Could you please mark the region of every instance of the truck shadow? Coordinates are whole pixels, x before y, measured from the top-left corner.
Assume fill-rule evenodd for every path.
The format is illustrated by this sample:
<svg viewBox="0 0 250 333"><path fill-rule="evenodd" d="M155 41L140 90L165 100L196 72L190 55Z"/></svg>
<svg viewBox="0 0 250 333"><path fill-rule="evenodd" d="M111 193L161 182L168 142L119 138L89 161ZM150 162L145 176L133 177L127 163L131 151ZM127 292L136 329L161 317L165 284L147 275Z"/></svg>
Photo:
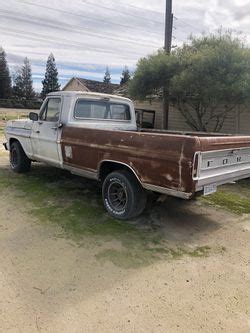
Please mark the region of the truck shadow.
<svg viewBox="0 0 250 333"><path fill-rule="evenodd" d="M211 207L206 207L198 201L194 200L188 201L168 196L164 202L157 202L154 196L149 194L147 207L141 216L131 221L125 222L115 221L120 224L134 226L136 229L153 232L160 232L166 234L166 237L173 238L177 238L180 233L185 239L191 237L197 238L199 234L204 234L213 232L220 228L222 218L228 215L228 213L217 211ZM45 185L46 188L54 191L58 195L57 199L60 201L65 201L65 204L69 203L73 203L87 204L89 208L89 215L91 215L91 207L93 212L97 212L97 223L102 223L106 220L111 221L103 206L101 194L101 183L73 175L66 171L53 168L41 164L37 164L28 176L31 181L38 181Z"/></svg>

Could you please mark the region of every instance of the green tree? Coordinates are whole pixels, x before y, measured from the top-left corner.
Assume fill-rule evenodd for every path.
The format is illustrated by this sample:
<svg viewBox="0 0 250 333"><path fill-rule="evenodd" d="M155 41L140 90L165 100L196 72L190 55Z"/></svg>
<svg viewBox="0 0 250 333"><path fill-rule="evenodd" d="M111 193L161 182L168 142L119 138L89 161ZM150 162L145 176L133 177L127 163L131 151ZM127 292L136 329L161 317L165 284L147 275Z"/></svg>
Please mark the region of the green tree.
<svg viewBox="0 0 250 333"><path fill-rule="evenodd" d="M246 103L249 99L250 83L250 50L245 45L242 39L229 32L224 33L220 32L201 37L191 37L190 42L178 48L169 55L162 51L143 59L139 61L134 77L130 85L130 93L133 97L142 99L157 92L163 87L168 88L170 102L179 109L185 119L187 124L194 130L203 131L220 131L225 121L229 116L232 109L239 105Z"/></svg>
<svg viewBox="0 0 250 333"><path fill-rule="evenodd" d="M26 57L24 60L23 66L19 69L18 68L15 74L14 73L14 78L13 95L18 98L23 98L21 99L29 100L35 97L35 92L33 88L32 72L30 63L28 58Z"/></svg>
<svg viewBox="0 0 250 333"><path fill-rule="evenodd" d="M123 70L121 78L120 85L122 85L126 83L130 80L131 77L130 72L127 66L125 66Z"/></svg>
<svg viewBox="0 0 250 333"><path fill-rule="evenodd" d="M51 92L60 90L60 85L58 79L58 73L56 65L55 59L52 53L51 53L48 58L46 66L45 78L42 82L43 87L42 89L41 96L44 98L47 94Z"/></svg>
<svg viewBox="0 0 250 333"><path fill-rule="evenodd" d="M19 99L23 98L24 93L23 91L23 87L22 72L21 68L17 68L14 74L13 75L13 97Z"/></svg>
<svg viewBox="0 0 250 333"><path fill-rule="evenodd" d="M0 47L0 98L9 98L11 95L12 90L11 87L11 80L5 52L1 46Z"/></svg>
<svg viewBox="0 0 250 333"><path fill-rule="evenodd" d="M106 67L106 71L104 77L103 82L108 84L111 83L111 75L108 67Z"/></svg>

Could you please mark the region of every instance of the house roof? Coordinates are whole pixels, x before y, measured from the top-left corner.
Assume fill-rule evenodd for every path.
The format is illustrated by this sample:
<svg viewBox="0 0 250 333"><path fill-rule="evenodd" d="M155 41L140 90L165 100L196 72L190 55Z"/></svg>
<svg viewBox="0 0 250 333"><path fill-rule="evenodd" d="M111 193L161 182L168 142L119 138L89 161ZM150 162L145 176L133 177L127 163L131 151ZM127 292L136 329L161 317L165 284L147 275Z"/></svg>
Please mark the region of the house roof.
<svg viewBox="0 0 250 333"><path fill-rule="evenodd" d="M131 98L129 94L129 89L128 84L123 84L125 85L119 85L117 89L113 91L114 94L119 96ZM163 97L163 93L162 89L158 89L155 93L146 97L145 100L160 99Z"/></svg>
<svg viewBox="0 0 250 333"><path fill-rule="evenodd" d="M115 91L114 90L118 89L119 85L120 84L106 83L98 81L81 78L72 78L65 86L63 89L64 89L73 81L71 80L76 80L85 87L91 92L95 92L102 93L111 94Z"/></svg>

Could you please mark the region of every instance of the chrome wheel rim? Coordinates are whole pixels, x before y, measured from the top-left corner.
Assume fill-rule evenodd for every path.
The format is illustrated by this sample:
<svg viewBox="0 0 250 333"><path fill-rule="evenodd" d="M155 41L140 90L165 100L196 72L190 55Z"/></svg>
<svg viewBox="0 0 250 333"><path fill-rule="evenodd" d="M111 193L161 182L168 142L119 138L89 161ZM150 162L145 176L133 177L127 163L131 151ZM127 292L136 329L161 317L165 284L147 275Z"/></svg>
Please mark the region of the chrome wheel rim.
<svg viewBox="0 0 250 333"><path fill-rule="evenodd" d="M127 202L127 193L126 189L121 183L117 182L113 182L113 183L109 185L108 190L108 200L110 205L112 209L118 212L122 211L125 209Z"/></svg>

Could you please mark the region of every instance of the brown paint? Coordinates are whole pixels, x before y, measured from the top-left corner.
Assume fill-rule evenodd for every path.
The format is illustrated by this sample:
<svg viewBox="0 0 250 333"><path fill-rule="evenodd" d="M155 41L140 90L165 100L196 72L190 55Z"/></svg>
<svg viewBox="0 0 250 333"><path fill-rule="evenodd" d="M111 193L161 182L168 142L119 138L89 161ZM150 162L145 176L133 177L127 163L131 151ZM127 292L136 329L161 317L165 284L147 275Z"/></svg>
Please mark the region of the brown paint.
<svg viewBox="0 0 250 333"><path fill-rule="evenodd" d="M68 126L64 126L62 132L62 136L61 140L63 160L65 164L73 167L90 171L98 171L99 166L103 160L112 160L127 164L134 170L141 182L149 184L168 188L188 193L195 193L195 183L192 178L193 162L195 152L202 151L237 148L250 146L250 137L202 137L186 135L171 134L155 132L138 132L91 129ZM72 146L72 158L65 157L65 146Z"/></svg>
<svg viewBox="0 0 250 333"><path fill-rule="evenodd" d="M226 137L219 136L221 137L204 137L200 138L200 143L201 151L210 151L217 150L230 149L234 149L246 147L250 147L250 136L224 136Z"/></svg>

